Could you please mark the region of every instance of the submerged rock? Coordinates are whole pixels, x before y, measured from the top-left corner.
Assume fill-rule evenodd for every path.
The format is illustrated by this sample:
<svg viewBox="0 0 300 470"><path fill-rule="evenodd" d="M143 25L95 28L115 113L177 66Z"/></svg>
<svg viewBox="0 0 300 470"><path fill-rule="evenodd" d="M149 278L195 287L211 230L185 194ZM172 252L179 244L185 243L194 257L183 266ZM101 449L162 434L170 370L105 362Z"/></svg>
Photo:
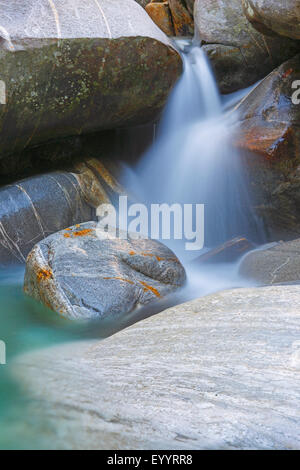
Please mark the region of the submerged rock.
<svg viewBox="0 0 300 470"><path fill-rule="evenodd" d="M239 116L239 131L237 144L240 148L251 152L246 160L250 173L253 192L255 192L259 211L264 218L269 232L269 239L274 240L297 238L300 234L300 174L299 170L300 160L300 106L297 102L298 93L293 84L300 79L300 55L297 56L279 67L260 83L253 91L249 93L236 109Z"/></svg>
<svg viewBox="0 0 300 470"><path fill-rule="evenodd" d="M30 353L18 358L14 368L14 375L33 400L33 412L39 421L44 417L45 423L38 438L42 438L48 423L47 447L59 449L225 449L300 449L300 374L299 345L300 291L298 286L229 290L172 308L133 326L105 340L67 344Z"/></svg>
<svg viewBox="0 0 300 470"><path fill-rule="evenodd" d="M6 104L0 105L0 126L1 132L0 159L51 139L129 125L140 124L151 121L158 116L172 87L181 73L182 67L180 56L170 45L168 39L152 21L144 10L133 0L102 0L98 2L91 0L67 0L57 3L46 0L11 0L0 5L0 25L1 45L0 49L1 83L5 83Z"/></svg>
<svg viewBox="0 0 300 470"><path fill-rule="evenodd" d="M286 60L294 56L300 49L300 43L283 37L267 37L258 32L248 21L243 12L241 0L196 0L195 7L195 23L200 38L207 43L204 47L214 67L220 88L223 93L228 93L248 86L263 78L277 66Z"/></svg>
<svg viewBox="0 0 300 470"><path fill-rule="evenodd" d="M300 39L300 4L299 0L242 0L245 14L253 26L259 31L266 34L274 34L274 33L296 39Z"/></svg>
<svg viewBox="0 0 300 470"><path fill-rule="evenodd" d="M249 251L253 250L256 246L254 244L245 238L241 237L238 237L228 241L221 245L215 248L210 250L206 253L201 255L193 261L193 265L198 265L203 263L207 264L228 263L235 262Z"/></svg>
<svg viewBox="0 0 300 470"><path fill-rule="evenodd" d="M299 239L288 242L282 242L274 245L268 246L264 249L261 249L248 254L243 260L240 266L240 273L244 276L255 280L265 284L271 284L300 282L300 239Z"/></svg>
<svg viewBox="0 0 300 470"><path fill-rule="evenodd" d="M26 293L62 315L71 319L98 319L109 315L114 316L124 316L132 311L137 307L159 299L183 285L185 278L185 271L176 256L166 247L157 241L149 240L136 240L113 238L102 240L95 222L88 222L71 228L52 235L36 245L28 256L26 269L24 289Z"/></svg>
<svg viewBox="0 0 300 470"><path fill-rule="evenodd" d="M96 218L95 208L102 203L114 203L119 195L125 193L114 177L111 164L106 160L89 159L73 166L73 171L59 171L25 179L0 189L0 264L7 264L24 263L29 252L37 242L51 234L77 223L86 222Z"/></svg>

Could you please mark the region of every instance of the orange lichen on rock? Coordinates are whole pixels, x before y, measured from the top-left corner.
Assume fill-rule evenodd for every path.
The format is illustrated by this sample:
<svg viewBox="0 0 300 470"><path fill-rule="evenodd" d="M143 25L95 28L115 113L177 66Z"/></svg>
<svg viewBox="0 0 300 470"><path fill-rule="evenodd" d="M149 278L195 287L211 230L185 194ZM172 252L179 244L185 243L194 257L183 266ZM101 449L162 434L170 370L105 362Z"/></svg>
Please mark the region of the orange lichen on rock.
<svg viewBox="0 0 300 470"><path fill-rule="evenodd" d="M143 287L145 292L148 291L150 291L160 298L161 296L157 289L149 285L143 281L138 281ZM129 279L118 277L105 277L102 279L109 280L118 280L124 282L126 282L132 285L135 285L135 282Z"/></svg>
<svg viewBox="0 0 300 470"><path fill-rule="evenodd" d="M144 288L145 293L147 291L151 291L153 293L159 298L161 297L160 292L159 294L158 290L151 286L150 286L146 283L142 281L139 281L141 285L142 284Z"/></svg>
<svg viewBox="0 0 300 470"><path fill-rule="evenodd" d="M41 269L37 274L38 283L39 282L43 281L41 280L46 280L51 279L53 278L53 274L51 270Z"/></svg>
<svg viewBox="0 0 300 470"><path fill-rule="evenodd" d="M66 238L71 238L71 235L69 233L65 233L64 236Z"/></svg>
<svg viewBox="0 0 300 470"><path fill-rule="evenodd" d="M291 68L289 69L283 74L283 78L287 78L288 77L292 74L294 70Z"/></svg>
<svg viewBox="0 0 300 470"><path fill-rule="evenodd" d="M73 232L73 235L77 237L80 237L88 235L93 232L93 229L84 229L80 231Z"/></svg>

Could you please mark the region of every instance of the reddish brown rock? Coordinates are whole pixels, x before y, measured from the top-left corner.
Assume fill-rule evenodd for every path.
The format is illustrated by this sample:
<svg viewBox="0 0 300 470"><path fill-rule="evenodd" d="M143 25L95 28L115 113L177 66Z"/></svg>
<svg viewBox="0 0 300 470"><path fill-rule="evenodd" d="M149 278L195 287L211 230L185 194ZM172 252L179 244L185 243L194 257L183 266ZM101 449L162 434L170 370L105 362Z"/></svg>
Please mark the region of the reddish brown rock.
<svg viewBox="0 0 300 470"><path fill-rule="evenodd" d="M294 87L296 82L300 79L300 54L285 63L275 70L256 87L238 106L240 135L237 140L238 147L246 150L248 167L257 210L265 220L265 224L268 229L268 236L270 240L290 239L299 237L300 232L300 104L296 104L299 93Z"/></svg>
<svg viewBox="0 0 300 470"><path fill-rule="evenodd" d="M300 105L295 102L297 91L294 84L297 80L300 80L300 54L278 68L259 84L242 102L237 109L240 116L241 128L242 132L238 140L238 145L243 148L253 151L261 155L277 164L287 160L297 166L300 155Z"/></svg>
<svg viewBox="0 0 300 470"><path fill-rule="evenodd" d="M175 31L173 25L171 13L168 2L151 2L146 6L146 10L150 17L163 32L169 36L175 36Z"/></svg>
<svg viewBox="0 0 300 470"><path fill-rule="evenodd" d="M193 36L194 32L194 21L193 16L190 11L186 6L186 2L182 0L169 0L169 4L172 16L176 36Z"/></svg>

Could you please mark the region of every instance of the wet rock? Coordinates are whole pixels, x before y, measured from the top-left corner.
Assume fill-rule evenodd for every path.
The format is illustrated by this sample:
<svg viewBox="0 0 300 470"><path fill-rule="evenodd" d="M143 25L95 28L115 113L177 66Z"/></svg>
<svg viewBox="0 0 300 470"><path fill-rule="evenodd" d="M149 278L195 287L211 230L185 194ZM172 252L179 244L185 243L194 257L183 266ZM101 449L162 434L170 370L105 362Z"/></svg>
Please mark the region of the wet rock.
<svg viewBox="0 0 300 470"><path fill-rule="evenodd" d="M46 447L61 449L197 449L300 449L300 417L299 333L300 291L298 286L273 287L225 291L175 307L131 327L105 340L67 344L38 351L19 357L14 367L14 376L30 395L33 402L33 411L37 419L45 421L38 438L47 437ZM46 423L50 432L45 433Z"/></svg>
<svg viewBox="0 0 300 470"><path fill-rule="evenodd" d="M1 135L0 158L20 152L25 148L53 139L127 125L137 125L154 120L160 112L171 89L181 72L182 64L179 55L170 45L168 39L134 0L103 0L99 3L92 0L80 1L68 0L56 3L45 0L13 0L0 5L0 30L2 37L0 51L1 79L6 85L6 104L0 105L0 121Z"/></svg>
<svg viewBox="0 0 300 470"><path fill-rule="evenodd" d="M149 2L149 0L134 0L141 5L141 6L145 8L146 6Z"/></svg>
<svg viewBox="0 0 300 470"><path fill-rule="evenodd" d="M300 160L300 107L295 100L297 90L293 86L294 82L300 79L300 56L298 55L275 70L256 87L241 103L236 110L239 116L239 136L236 143L240 148L250 152L246 160L251 176L251 184L253 191L256 195L258 210L264 218L269 231L269 240L276 240L297 238L300 234L300 174L299 170Z"/></svg>
<svg viewBox="0 0 300 470"><path fill-rule="evenodd" d="M215 248L200 256L195 260L194 259L193 264L198 265L204 263L214 264L215 263L228 263L236 261L248 252L254 249L255 245L251 242L245 238L240 237L240 238L237 237Z"/></svg>
<svg viewBox="0 0 300 470"><path fill-rule="evenodd" d="M193 17L194 14L194 8L195 0L185 0L185 3L188 10Z"/></svg>
<svg viewBox="0 0 300 470"><path fill-rule="evenodd" d="M183 285L185 278L185 271L176 257L169 249L160 243L152 240L136 240L111 238L104 240L100 238L96 222L89 222L57 233L47 238L35 246L27 258L27 262L24 287L26 293L62 315L71 319L98 319L107 316L124 316L132 311L137 307L159 299Z"/></svg>
<svg viewBox="0 0 300 470"><path fill-rule="evenodd" d="M277 66L286 60L294 56L300 49L300 43L287 38L265 36L258 32L248 21L244 14L240 0L196 0L195 7L195 23L200 38L207 43L204 47L213 64L221 91L226 94L248 86L263 78Z"/></svg>
<svg viewBox="0 0 300 470"><path fill-rule="evenodd" d="M291 283L296 282L300 283L300 239L299 239L288 242L281 242L277 244L273 244L263 249L258 250L248 254L243 260L240 267L240 273L244 276L255 280L265 284Z"/></svg>
<svg viewBox="0 0 300 470"><path fill-rule="evenodd" d="M184 0L169 0L169 6L170 8L176 36L193 36L194 32L194 22L193 15ZM189 6L191 9L191 1Z"/></svg>
<svg viewBox="0 0 300 470"><path fill-rule="evenodd" d="M124 190L118 184L114 176L113 165L104 160L90 159L73 165L73 171L58 171L22 180L16 183L3 187L0 191L0 264L7 264L24 263L29 252L37 242L51 234L77 223L86 222L96 218L95 208L102 203L115 203L120 194L124 194Z"/></svg>
<svg viewBox="0 0 300 470"><path fill-rule="evenodd" d="M299 0L242 0L245 15L254 27L261 32L268 35L276 33L285 36L296 39L300 39L300 5Z"/></svg>
<svg viewBox="0 0 300 470"><path fill-rule="evenodd" d="M151 2L146 6L146 10L150 17L163 32L169 36L175 36L175 32L172 20L171 12L169 6L169 2Z"/></svg>

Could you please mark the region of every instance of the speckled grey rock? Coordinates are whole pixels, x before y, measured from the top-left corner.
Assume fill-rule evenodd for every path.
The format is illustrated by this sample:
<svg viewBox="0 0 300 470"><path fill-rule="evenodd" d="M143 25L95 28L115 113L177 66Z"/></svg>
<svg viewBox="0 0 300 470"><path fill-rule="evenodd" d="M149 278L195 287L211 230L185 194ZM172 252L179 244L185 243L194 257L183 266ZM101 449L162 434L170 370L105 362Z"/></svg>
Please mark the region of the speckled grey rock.
<svg viewBox="0 0 300 470"><path fill-rule="evenodd" d="M50 235L72 225L96 219L96 208L102 203L115 203L124 191L118 183L111 169L113 165L105 159L100 160L91 158L73 165L73 170L67 171L58 171L25 179L0 189L0 265L25 263L26 258L30 251L36 243Z"/></svg>
<svg viewBox="0 0 300 470"><path fill-rule="evenodd" d="M180 56L170 45L169 40L153 22L141 6L133 0L54 0L12 0L0 3L0 59L1 79L6 85L6 104L0 104L0 128L1 132L0 159L9 154L16 154L26 148L55 138L81 134L98 130L145 123L157 118L166 100L170 90L181 73L182 67Z"/></svg>
<svg viewBox="0 0 300 470"><path fill-rule="evenodd" d="M64 345L32 353L18 358L14 373L19 382L30 394L33 400L33 413L40 421L43 416L45 422L37 439L45 437L46 448L68 449L300 449L300 288L296 285L227 291L197 300L165 311L101 342L94 341Z"/></svg>
<svg viewBox="0 0 300 470"><path fill-rule="evenodd" d="M60 314L71 319L97 319L110 315L120 317L132 312L135 308L161 298L184 284L186 272L173 252L159 242L151 240L137 240L114 238L103 240L95 222L89 222L52 235L36 245L30 253L27 259L24 289L26 293Z"/></svg>
<svg viewBox="0 0 300 470"><path fill-rule="evenodd" d="M277 66L297 53L300 48L300 43L286 38L264 36L255 29L248 21L243 12L241 0L195 0L195 22L200 38L207 43L204 47L210 58L214 67L220 87L222 92L227 93L249 86L265 76Z"/></svg>
<svg viewBox="0 0 300 470"><path fill-rule="evenodd" d="M254 251L246 255L240 266L240 273L245 276L265 284L271 284L299 282L300 284L300 239L288 242L282 242L268 246L264 249Z"/></svg>

